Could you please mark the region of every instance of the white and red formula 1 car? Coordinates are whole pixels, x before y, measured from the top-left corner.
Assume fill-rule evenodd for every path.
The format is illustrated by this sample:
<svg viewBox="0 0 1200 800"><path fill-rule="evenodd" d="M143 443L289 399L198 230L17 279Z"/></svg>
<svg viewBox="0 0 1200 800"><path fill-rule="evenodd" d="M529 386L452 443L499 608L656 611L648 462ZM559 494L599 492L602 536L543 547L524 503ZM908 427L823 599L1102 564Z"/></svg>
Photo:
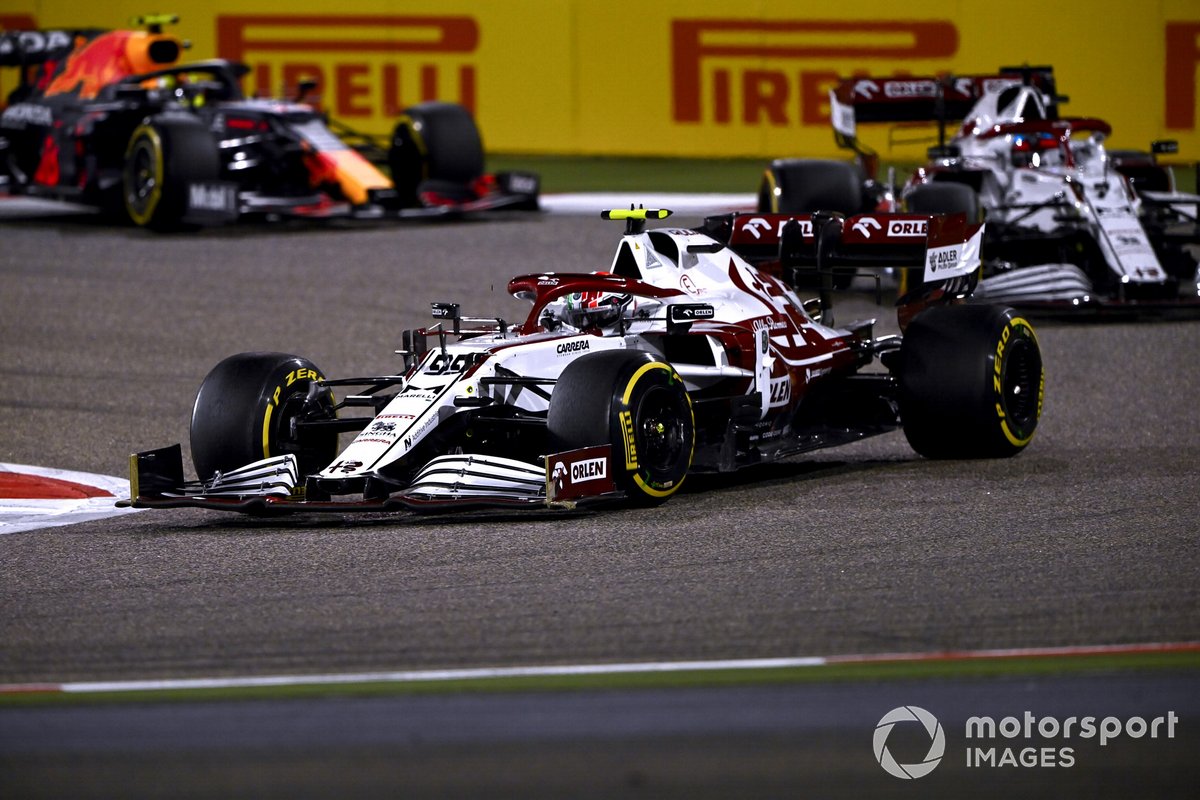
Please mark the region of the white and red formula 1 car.
<svg viewBox="0 0 1200 800"><path fill-rule="evenodd" d="M983 275L973 299L1045 310L1101 312L1198 308L1200 233L1197 217L1200 196L1177 192L1172 169L1157 162L1157 154L1175 152L1175 142L1154 142L1149 153L1106 148L1111 126L1098 118L1061 117L1053 72L1049 67L1004 68L992 75L933 77L857 77L841 81L831 92L831 116L837 142L858 154L858 164L793 159L774 161L764 177L760 209L796 212L829 205L828 210L851 212L864 208L986 216L987 227L983 247ZM878 155L858 138L860 124L891 124L890 140L916 142L920 129L936 123L937 144L928 151L929 160L897 191L890 181L873 181Z"/></svg>
<svg viewBox="0 0 1200 800"><path fill-rule="evenodd" d="M306 359L278 353L242 353L215 366L198 390L191 422L191 450L198 480L185 480L180 445L132 455L131 504L138 507L194 506L247 512L433 509L474 505L548 505L601 496L652 505L674 495L692 471L727 471L902 428L915 450L929 457L1006 457L1023 450L1034 434L1042 407L1043 367L1037 339L1029 323L1006 308L958 303L971 287L982 229L959 215L732 215L708 219L702 230L644 227L671 212L639 209L604 212L608 219L626 219L626 231L606 272L525 274L511 279L508 290L533 304L524 322L465 317L454 303L433 303L436 325L404 333L404 374L332 380ZM826 300L834 269L909 267L923 283L901 305L902 336L874 336L873 321L836 327ZM818 287L822 298L803 303L791 285L801 279ZM338 448L341 433L357 433L346 447Z"/></svg>

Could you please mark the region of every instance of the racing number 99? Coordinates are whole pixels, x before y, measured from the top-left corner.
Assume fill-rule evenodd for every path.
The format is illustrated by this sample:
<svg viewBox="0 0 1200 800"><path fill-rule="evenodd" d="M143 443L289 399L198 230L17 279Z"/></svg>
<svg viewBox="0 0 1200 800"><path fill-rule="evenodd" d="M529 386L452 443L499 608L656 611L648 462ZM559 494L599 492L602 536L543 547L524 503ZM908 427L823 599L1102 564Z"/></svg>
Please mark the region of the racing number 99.
<svg viewBox="0 0 1200 800"><path fill-rule="evenodd" d="M473 362L474 354L464 353L451 358L449 353L439 352L431 359L425 371L427 374L440 375L464 372Z"/></svg>

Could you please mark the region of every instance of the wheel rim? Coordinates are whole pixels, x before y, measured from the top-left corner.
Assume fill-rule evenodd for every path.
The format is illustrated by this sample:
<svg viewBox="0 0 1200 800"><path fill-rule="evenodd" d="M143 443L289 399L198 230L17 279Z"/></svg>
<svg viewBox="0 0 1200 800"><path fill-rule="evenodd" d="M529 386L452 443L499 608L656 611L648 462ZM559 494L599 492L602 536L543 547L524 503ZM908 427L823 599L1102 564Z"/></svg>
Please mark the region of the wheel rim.
<svg viewBox="0 0 1200 800"><path fill-rule="evenodd" d="M159 185L157 155L153 146L147 139L140 139L134 146L127 161L125 173L126 199L129 208L139 216L147 215L152 211Z"/></svg>
<svg viewBox="0 0 1200 800"><path fill-rule="evenodd" d="M1026 429L1037 420L1039 401L1039 389L1041 377L1041 360L1036 347L1027 339L1017 339L1010 343L1008 356L1002 380L1002 403L1007 417L1017 428Z"/></svg>
<svg viewBox="0 0 1200 800"><path fill-rule="evenodd" d="M284 400L278 410L278 414L271 420L269 436L271 455L293 454L296 458L302 475L319 470L328 464L336 453L336 435L315 434L301 435L299 431L293 428L293 423L305 417L305 402L304 397L300 395L293 395Z"/></svg>
<svg viewBox="0 0 1200 800"><path fill-rule="evenodd" d="M640 458L647 467L654 471L670 471L678 465L687 445L685 428L680 400L676 393L662 387L654 387L642 397L637 410L637 444Z"/></svg>

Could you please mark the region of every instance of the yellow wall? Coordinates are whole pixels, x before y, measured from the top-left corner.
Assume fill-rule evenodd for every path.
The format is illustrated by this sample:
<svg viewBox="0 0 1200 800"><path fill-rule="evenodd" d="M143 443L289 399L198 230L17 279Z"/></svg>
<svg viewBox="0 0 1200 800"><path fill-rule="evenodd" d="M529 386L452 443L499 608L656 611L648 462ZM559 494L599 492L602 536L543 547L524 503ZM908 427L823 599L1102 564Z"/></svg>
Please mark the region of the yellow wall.
<svg viewBox="0 0 1200 800"><path fill-rule="evenodd" d="M433 96L467 103L477 114L489 150L499 152L758 156L835 154L825 95L832 76L860 71L876 74L992 71L1002 64L1053 64L1060 91L1072 97L1063 113L1106 118L1114 126L1113 147L1145 147L1153 138L1179 139L1182 157L1200 158L1196 86L1200 79L1200 4L1193 0L1163 0L1137 5L1113 1L1065 0L1039 4L1006 4L961 0L858 1L837 5L766 0L732 3L727 0L607 0L363 0L342 6L314 0L176 0L168 6L183 17L176 32L194 42L191 58L238 57L257 67L246 87L278 94L284 81L313 73L322 80L323 105L336 117L365 131L385 133L396 108ZM118 0L82 9L69 0L0 0L0 22L25 14L42 27L119 27L148 8L144 0ZM920 149L888 149L886 129L862 136L885 156L919 155ZM12 75L0 76L0 91L11 85Z"/></svg>

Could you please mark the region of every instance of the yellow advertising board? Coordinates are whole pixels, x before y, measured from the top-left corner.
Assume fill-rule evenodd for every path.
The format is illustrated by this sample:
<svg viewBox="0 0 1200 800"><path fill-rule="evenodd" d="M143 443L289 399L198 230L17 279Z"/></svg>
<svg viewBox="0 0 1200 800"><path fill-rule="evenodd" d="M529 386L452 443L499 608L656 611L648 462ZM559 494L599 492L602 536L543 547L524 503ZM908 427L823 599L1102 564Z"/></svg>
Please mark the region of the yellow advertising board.
<svg viewBox="0 0 1200 800"><path fill-rule="evenodd" d="M194 43L189 57L242 59L252 67L245 84L248 93L291 94L302 80L315 80L321 104L335 118L365 132L387 134L398 111L410 104L434 98L462 102L476 112L488 149L496 152L705 156L834 155L827 90L840 75L988 73L1009 65L1053 65L1060 90L1071 98L1063 113L1104 118L1113 124L1112 146L1144 149L1153 139L1176 138L1183 158L1200 158L1197 86L1200 70L1200 5L1193 0L1163 0L1131 10L1127 3L1067 0L1040 7L920 0L902 4L865 0L839 7L778 0L732 3L727 0L573 2L569 0L362 0L339 7L313 0L177 0L171 8L182 16L176 32ZM0 27L120 27L146 8L144 1L114 0L100 7L82 7L68 0L0 0ZM862 133L886 158L920 154L914 145L892 144L888 129ZM0 91L7 92L15 76L0 74Z"/></svg>

